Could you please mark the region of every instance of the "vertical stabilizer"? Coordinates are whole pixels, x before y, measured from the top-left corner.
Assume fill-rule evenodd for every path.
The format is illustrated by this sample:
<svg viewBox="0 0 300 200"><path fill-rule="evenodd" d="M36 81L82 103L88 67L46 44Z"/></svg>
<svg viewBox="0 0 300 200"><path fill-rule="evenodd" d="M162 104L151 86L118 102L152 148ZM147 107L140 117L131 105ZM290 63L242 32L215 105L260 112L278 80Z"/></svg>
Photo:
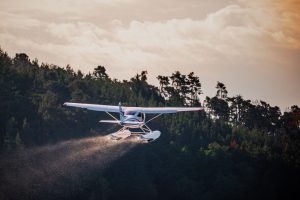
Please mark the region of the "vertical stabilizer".
<svg viewBox="0 0 300 200"><path fill-rule="evenodd" d="M123 121L124 117L124 114L122 109L121 102L119 102L119 109L120 117L120 121Z"/></svg>

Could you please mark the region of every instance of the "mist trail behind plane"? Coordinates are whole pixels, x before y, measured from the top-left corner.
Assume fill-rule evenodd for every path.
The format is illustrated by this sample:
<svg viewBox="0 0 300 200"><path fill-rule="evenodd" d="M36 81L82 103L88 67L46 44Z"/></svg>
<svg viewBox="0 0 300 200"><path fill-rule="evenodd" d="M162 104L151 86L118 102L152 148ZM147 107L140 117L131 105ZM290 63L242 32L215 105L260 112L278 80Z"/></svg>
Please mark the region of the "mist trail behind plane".
<svg viewBox="0 0 300 200"><path fill-rule="evenodd" d="M139 143L133 140L113 141L104 136L94 137L67 141L54 145L49 145L37 148L23 150L13 155L4 155L0 160L0 199L43 199L68 198L77 193L89 184L95 177L94 173L97 172L97 174L107 167L112 161L123 155Z"/></svg>

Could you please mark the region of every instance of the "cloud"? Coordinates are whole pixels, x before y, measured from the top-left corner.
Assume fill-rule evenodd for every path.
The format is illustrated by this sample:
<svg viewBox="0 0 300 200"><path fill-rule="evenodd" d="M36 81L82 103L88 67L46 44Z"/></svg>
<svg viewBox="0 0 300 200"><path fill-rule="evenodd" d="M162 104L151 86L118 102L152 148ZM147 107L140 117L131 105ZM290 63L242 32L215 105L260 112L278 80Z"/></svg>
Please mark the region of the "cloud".
<svg viewBox="0 0 300 200"><path fill-rule="evenodd" d="M274 84L274 80L264 78L272 72L273 77L279 77L281 81L297 83L295 76L299 70L299 58L296 56L300 48L299 29L296 25L299 21L298 7L299 3L289 0L284 3L280 1L248 1L240 0L232 1L232 5L214 5L206 15L196 15L191 5L199 8L203 5L194 2L190 4L183 4L177 1L173 4L166 3L154 12L156 6L138 1L128 1L121 3L117 0L111 5L106 5L107 1L94 2L92 6L82 1L77 0L68 6L64 3L50 4L46 6L32 5L32 12L18 5L16 10L7 7L6 11L0 13L1 20L0 39L2 48L11 52L26 52L32 57L37 57L44 62L53 63L63 66L70 64L76 69L80 69L86 72L90 71L99 64L106 66L109 74L119 79L127 79L139 71L147 69L152 77L149 78L152 83L158 74L169 74L177 70L187 73L194 70L209 88L213 88L217 80L224 80L236 91L265 99L270 92ZM246 89L252 87L254 78L258 84L252 90ZM234 84L234 79L238 79L239 84ZM239 73L240 78L232 75ZM37 12L39 6L43 12ZM285 65L286 71L280 69ZM215 92L207 92L208 96ZM266 89L259 88L262 84ZM137 11L142 11L147 13L142 14ZM286 96L292 96L292 92ZM279 103L281 97L277 97ZM56 12L61 14L52 14Z"/></svg>
<svg viewBox="0 0 300 200"><path fill-rule="evenodd" d="M300 26L298 25L300 18L299 9L300 11L300 5L299 1L295 0L287 0L285 1L275 0L253 1L237 0L242 6L247 7L253 10L256 9L261 13L260 23L267 27L268 27L268 31L273 32L273 37L276 41L280 43L282 47L294 49L300 49L300 36L299 34L300 30Z"/></svg>
<svg viewBox="0 0 300 200"><path fill-rule="evenodd" d="M76 23L51 23L48 25L46 30L55 37L61 38L70 42L75 41L77 40L75 39L82 38L80 39L87 38L82 42L92 41L97 42L101 37L105 37L108 33L104 30L91 23L85 22L78 22Z"/></svg>
<svg viewBox="0 0 300 200"><path fill-rule="evenodd" d="M0 16L1 20L0 22L0 26L2 30L1 32L3 32L3 29L11 28L18 29L28 29L26 30L40 26L41 22L39 20L24 16L22 16L10 13L0 11Z"/></svg>
<svg viewBox="0 0 300 200"><path fill-rule="evenodd" d="M91 22L80 21L72 23L58 23L54 22L50 23L41 22L33 18L1 13L4 19L2 26L8 30L15 29L43 29L42 36L38 36L46 38L41 42L35 42L33 38L27 37L15 37L15 43L24 44L34 42L33 45L36 49L57 54L57 59L62 56L68 60L75 60L70 64L80 65L85 62L88 65L95 65L100 62L110 65L122 67L147 64L158 66L162 64L167 64L169 60L173 63L184 64L188 66L194 66L202 63L220 61L224 59L233 59L240 56L247 59L261 57L267 49L274 45L279 46L290 47L289 44L294 44L293 48L297 48L297 39L288 36L282 30L272 31L274 25L261 22L260 17L264 16L263 10L259 10L247 7L242 7L238 5L229 5L212 13L208 14L206 18L197 20L189 18L179 19L172 19L161 21L132 21L128 24L123 24L121 20L111 20L110 27L105 29ZM7 36L2 35L2 41L6 38L14 38L15 35L8 36L10 31L6 31ZM265 44L254 52L253 49L261 43ZM79 62L79 58L85 59ZM45 40L50 37L50 41Z"/></svg>

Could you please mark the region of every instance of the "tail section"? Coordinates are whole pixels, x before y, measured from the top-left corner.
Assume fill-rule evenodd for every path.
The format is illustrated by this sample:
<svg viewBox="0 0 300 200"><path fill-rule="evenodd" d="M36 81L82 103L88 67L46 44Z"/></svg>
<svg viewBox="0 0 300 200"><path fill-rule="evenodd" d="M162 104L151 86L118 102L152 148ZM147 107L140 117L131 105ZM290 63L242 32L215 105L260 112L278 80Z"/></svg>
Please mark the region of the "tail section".
<svg viewBox="0 0 300 200"><path fill-rule="evenodd" d="M119 109L120 117L120 121L123 121L124 117L124 114L121 106L121 102L119 102Z"/></svg>

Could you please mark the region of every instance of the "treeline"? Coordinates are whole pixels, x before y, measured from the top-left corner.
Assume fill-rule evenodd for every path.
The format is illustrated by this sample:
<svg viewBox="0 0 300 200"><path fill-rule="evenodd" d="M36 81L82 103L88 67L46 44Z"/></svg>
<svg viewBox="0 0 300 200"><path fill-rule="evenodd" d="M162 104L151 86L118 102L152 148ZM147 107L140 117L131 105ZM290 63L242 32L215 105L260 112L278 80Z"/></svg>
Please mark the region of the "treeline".
<svg viewBox="0 0 300 200"><path fill-rule="evenodd" d="M286 195L287 191L293 190L292 186L287 190L284 181L298 184L300 157L300 108L296 105L291 106L290 110L282 114L279 108L262 101L253 102L240 96L229 96L225 85L220 82L216 83L216 96L205 98L204 105L200 104L200 95L202 94L200 78L193 73L185 75L177 71L169 76L158 76L159 83L158 87L151 85L147 82L147 72L143 71L130 79L121 81L110 77L103 66L96 67L92 73L84 74L80 71L75 72L70 66L63 68L45 63L39 64L37 59L32 60L24 53L18 54L13 58L9 57L6 52L0 49L0 147L3 151L52 143L72 138L109 133L113 129L109 126L99 125L98 120L106 118L105 114L96 112L63 107L63 103L67 101L107 104L117 104L121 102L129 106L205 106L205 112L182 113L165 116L158 120L154 120L152 126L163 132L162 137L147 147L144 146L116 164L103 175L99 175L99 180L86 188L83 193L84 199L92 193L96 198L105 196L109 199L118 199L122 197L131 198L135 195L142 198L181 199L212 199L229 197L239 199L248 193L250 198L261 198L260 194L267 195L273 193L280 195ZM125 174L115 172L119 166L127 170ZM114 194L115 189L120 192ZM133 195L129 191L136 191ZM256 185L261 178L262 182ZM140 189L138 185L145 186Z"/></svg>

